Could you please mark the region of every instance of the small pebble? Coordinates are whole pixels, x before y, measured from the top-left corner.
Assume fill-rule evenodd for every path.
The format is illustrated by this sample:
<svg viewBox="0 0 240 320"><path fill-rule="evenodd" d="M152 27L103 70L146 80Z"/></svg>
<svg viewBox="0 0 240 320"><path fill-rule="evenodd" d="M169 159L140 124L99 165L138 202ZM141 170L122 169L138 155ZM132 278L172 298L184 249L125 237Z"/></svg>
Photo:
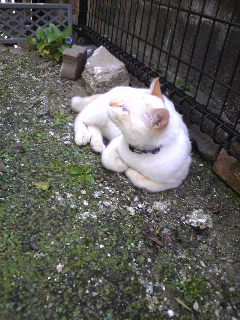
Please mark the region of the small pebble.
<svg viewBox="0 0 240 320"><path fill-rule="evenodd" d="M195 301L192 307L194 311L195 310L197 313L199 310L199 305L197 301Z"/></svg>
<svg viewBox="0 0 240 320"><path fill-rule="evenodd" d="M40 251L40 249L36 241L37 240L31 239L29 242L30 248L35 251Z"/></svg>
<svg viewBox="0 0 240 320"><path fill-rule="evenodd" d="M56 267L56 268L58 272L59 273L63 271L64 264L63 266L60 262Z"/></svg>
<svg viewBox="0 0 240 320"><path fill-rule="evenodd" d="M200 261L200 265L205 268L206 268L206 264L202 261Z"/></svg>
<svg viewBox="0 0 240 320"><path fill-rule="evenodd" d="M170 310L167 311L168 316L171 318L175 316L175 312L174 311L170 309Z"/></svg>

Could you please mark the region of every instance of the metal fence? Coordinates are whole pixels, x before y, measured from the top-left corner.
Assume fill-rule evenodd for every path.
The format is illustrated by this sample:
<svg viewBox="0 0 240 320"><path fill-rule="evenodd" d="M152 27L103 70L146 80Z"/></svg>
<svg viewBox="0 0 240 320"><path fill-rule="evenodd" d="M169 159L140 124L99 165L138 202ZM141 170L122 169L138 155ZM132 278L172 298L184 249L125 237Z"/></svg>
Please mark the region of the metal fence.
<svg viewBox="0 0 240 320"><path fill-rule="evenodd" d="M45 4L41 3L37 4L29 3L0 3L0 43L6 43L4 44L14 43L23 40L25 35L34 36L36 30L38 26L48 26L51 22L59 26L59 27L63 27L67 25L72 25L72 4Z"/></svg>
<svg viewBox="0 0 240 320"><path fill-rule="evenodd" d="M231 1L211 0L161 0L80 0L80 7L79 26L82 34L98 45L102 44L117 57L125 63L129 71L135 75L147 85L152 77L160 76L163 91L174 101L177 108L189 122L198 124L203 132L211 136L215 141L228 150L231 155L240 158L240 58L240 2L236 0Z"/></svg>

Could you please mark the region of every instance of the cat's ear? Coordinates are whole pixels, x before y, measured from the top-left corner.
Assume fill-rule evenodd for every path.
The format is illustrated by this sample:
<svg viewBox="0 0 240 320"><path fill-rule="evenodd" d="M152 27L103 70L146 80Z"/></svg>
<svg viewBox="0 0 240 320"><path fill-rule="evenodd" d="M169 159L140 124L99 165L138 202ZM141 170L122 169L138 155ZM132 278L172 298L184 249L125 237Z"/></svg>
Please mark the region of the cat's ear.
<svg viewBox="0 0 240 320"><path fill-rule="evenodd" d="M149 110L148 114L150 121L151 127L154 128L161 128L165 127L168 124L170 115L169 114L168 110L161 108L157 108L159 109L153 109Z"/></svg>
<svg viewBox="0 0 240 320"><path fill-rule="evenodd" d="M163 95L162 95L159 79L160 78L156 78L152 80L150 88L151 94L158 97L163 99Z"/></svg>

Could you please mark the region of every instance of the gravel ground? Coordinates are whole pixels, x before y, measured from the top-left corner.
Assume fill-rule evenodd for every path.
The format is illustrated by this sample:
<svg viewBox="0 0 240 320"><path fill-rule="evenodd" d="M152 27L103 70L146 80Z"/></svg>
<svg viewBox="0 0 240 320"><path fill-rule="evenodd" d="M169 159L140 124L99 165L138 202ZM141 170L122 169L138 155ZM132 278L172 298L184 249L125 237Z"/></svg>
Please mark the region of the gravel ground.
<svg viewBox="0 0 240 320"><path fill-rule="evenodd" d="M59 77L60 65L41 58L34 52L26 52L10 47L0 47L0 91L1 95L0 110L0 231L0 320L17 319L169 319L239 319L239 243L240 201L238 196L211 171L211 166L194 153L192 167L188 178L178 189L156 194L134 188L124 175L106 171L102 166L99 155L92 153L89 147L80 148L73 144L73 123L75 115L70 112L69 100L74 94L89 95L81 80L74 82ZM197 214L197 225L193 218Z"/></svg>

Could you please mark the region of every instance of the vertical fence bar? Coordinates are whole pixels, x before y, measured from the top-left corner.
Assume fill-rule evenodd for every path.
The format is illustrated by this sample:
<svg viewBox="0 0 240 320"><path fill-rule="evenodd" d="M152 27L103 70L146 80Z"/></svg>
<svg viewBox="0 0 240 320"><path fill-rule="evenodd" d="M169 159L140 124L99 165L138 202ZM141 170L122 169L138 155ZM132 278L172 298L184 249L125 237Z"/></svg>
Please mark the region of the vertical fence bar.
<svg viewBox="0 0 240 320"><path fill-rule="evenodd" d="M154 44L156 39L157 31L157 24L159 19L161 6L161 2L159 2L158 7L156 22L154 33L153 38L153 42L151 47L151 51L149 61L149 66L151 66L151 63L153 55Z"/></svg>
<svg viewBox="0 0 240 320"><path fill-rule="evenodd" d="M222 48L218 62L217 67L214 73L214 79L217 76L221 63L222 58L226 45L230 29L230 24L228 24L226 33L223 41L223 45ZM215 82L213 82L211 86L211 90L207 101L206 106L208 106L212 95L213 89L214 91ZM232 11L230 19L230 23L231 23L236 9L238 4L238 0L236 0L233 11Z"/></svg>
<svg viewBox="0 0 240 320"><path fill-rule="evenodd" d="M119 1L118 4L117 9L118 7L117 12L118 10L117 22L116 26L117 30L116 33L115 42L118 46L118 41L119 27L120 17L121 9L121 5L122 1Z"/></svg>
<svg viewBox="0 0 240 320"><path fill-rule="evenodd" d="M149 34L149 30L151 18L153 5L153 1L151 1L150 11L148 20L147 25L147 30L146 39L148 39ZM145 55L147 43L147 41L145 41L143 51L142 63L144 63L145 59Z"/></svg>
<svg viewBox="0 0 240 320"><path fill-rule="evenodd" d="M123 3L124 3L123 8L122 19L121 30L120 43L120 47L122 46L123 40L124 28L124 24L126 16L126 5L127 7L126 2L126 0L124 0Z"/></svg>
<svg viewBox="0 0 240 320"><path fill-rule="evenodd" d="M137 4L136 5L136 12L134 20L134 22L133 26L134 24L132 36L132 40L130 48L130 55L134 54L133 53L133 46L135 35L136 26L137 18L138 9L140 0L138 0Z"/></svg>
<svg viewBox="0 0 240 320"><path fill-rule="evenodd" d="M85 26L87 22L87 16L88 4L88 0L80 0L79 7L79 13L78 22L78 26Z"/></svg>
<svg viewBox="0 0 240 320"><path fill-rule="evenodd" d="M167 74L169 70L169 68L170 58L174 42L174 38L176 30L176 27L178 20L180 9L180 7L182 0L180 0L180 1L177 7L177 15L175 19L173 30L172 37L170 45L168 57L166 67L165 76L167 79Z"/></svg>
<svg viewBox="0 0 240 320"><path fill-rule="evenodd" d="M167 11L166 18L165 20L163 32L161 44L159 49L160 49L159 57L157 65L157 70L159 70L161 59L162 54L163 50L163 44L166 30L167 22L167 21L169 17L170 5L170 0L168 0Z"/></svg>
<svg viewBox="0 0 240 320"><path fill-rule="evenodd" d="M143 5L141 17L141 21L139 30L138 41L137 49L136 54L136 58L138 59L139 52L140 42L141 30L142 32L143 19L145 6L145 2L144 0Z"/></svg>
<svg viewBox="0 0 240 320"><path fill-rule="evenodd" d="M213 20L211 27L207 43L206 48L206 49L202 64L200 68L203 71L206 61L208 53L209 46L212 36L214 28L216 22L214 21ZM194 50L196 45L197 39L199 32L201 24L203 17L204 5L205 7L206 0L205 0L202 9L201 16L196 37L194 43L193 50L192 50L190 63L188 69L186 80L186 82L187 82L190 71L190 65L191 65L194 54ZM198 82L194 96L195 100L196 99L199 89L203 74L203 73L204 72L200 72L200 76L199 77ZM217 8L216 15L217 17L220 8L221 0L219 0L218 6Z"/></svg>
<svg viewBox="0 0 240 320"><path fill-rule="evenodd" d="M106 32L107 28L107 27L110 23L110 11L108 15L108 10L110 6L109 5L109 0L106 0L105 8L104 23L104 27L103 31L104 37L108 37L108 32ZM107 17L109 17L109 21L107 21Z"/></svg>
<svg viewBox="0 0 240 320"><path fill-rule="evenodd" d="M133 0L131 0L130 4L129 15L127 25L126 34L126 38L125 43L124 50L127 51L127 47L128 37L130 33L129 31L131 30L129 30L130 24L130 20L132 8L132 4Z"/></svg>
<svg viewBox="0 0 240 320"><path fill-rule="evenodd" d="M180 64L180 60L182 56L183 49L186 35L186 33L189 21L191 11L193 2L193 0L191 0L189 8L190 8L189 12L187 13L188 15L187 14L187 19L185 24L183 33L183 37L180 50L179 57L180 58L178 61L177 64L175 75L173 82L176 83L177 78L179 70Z"/></svg>

